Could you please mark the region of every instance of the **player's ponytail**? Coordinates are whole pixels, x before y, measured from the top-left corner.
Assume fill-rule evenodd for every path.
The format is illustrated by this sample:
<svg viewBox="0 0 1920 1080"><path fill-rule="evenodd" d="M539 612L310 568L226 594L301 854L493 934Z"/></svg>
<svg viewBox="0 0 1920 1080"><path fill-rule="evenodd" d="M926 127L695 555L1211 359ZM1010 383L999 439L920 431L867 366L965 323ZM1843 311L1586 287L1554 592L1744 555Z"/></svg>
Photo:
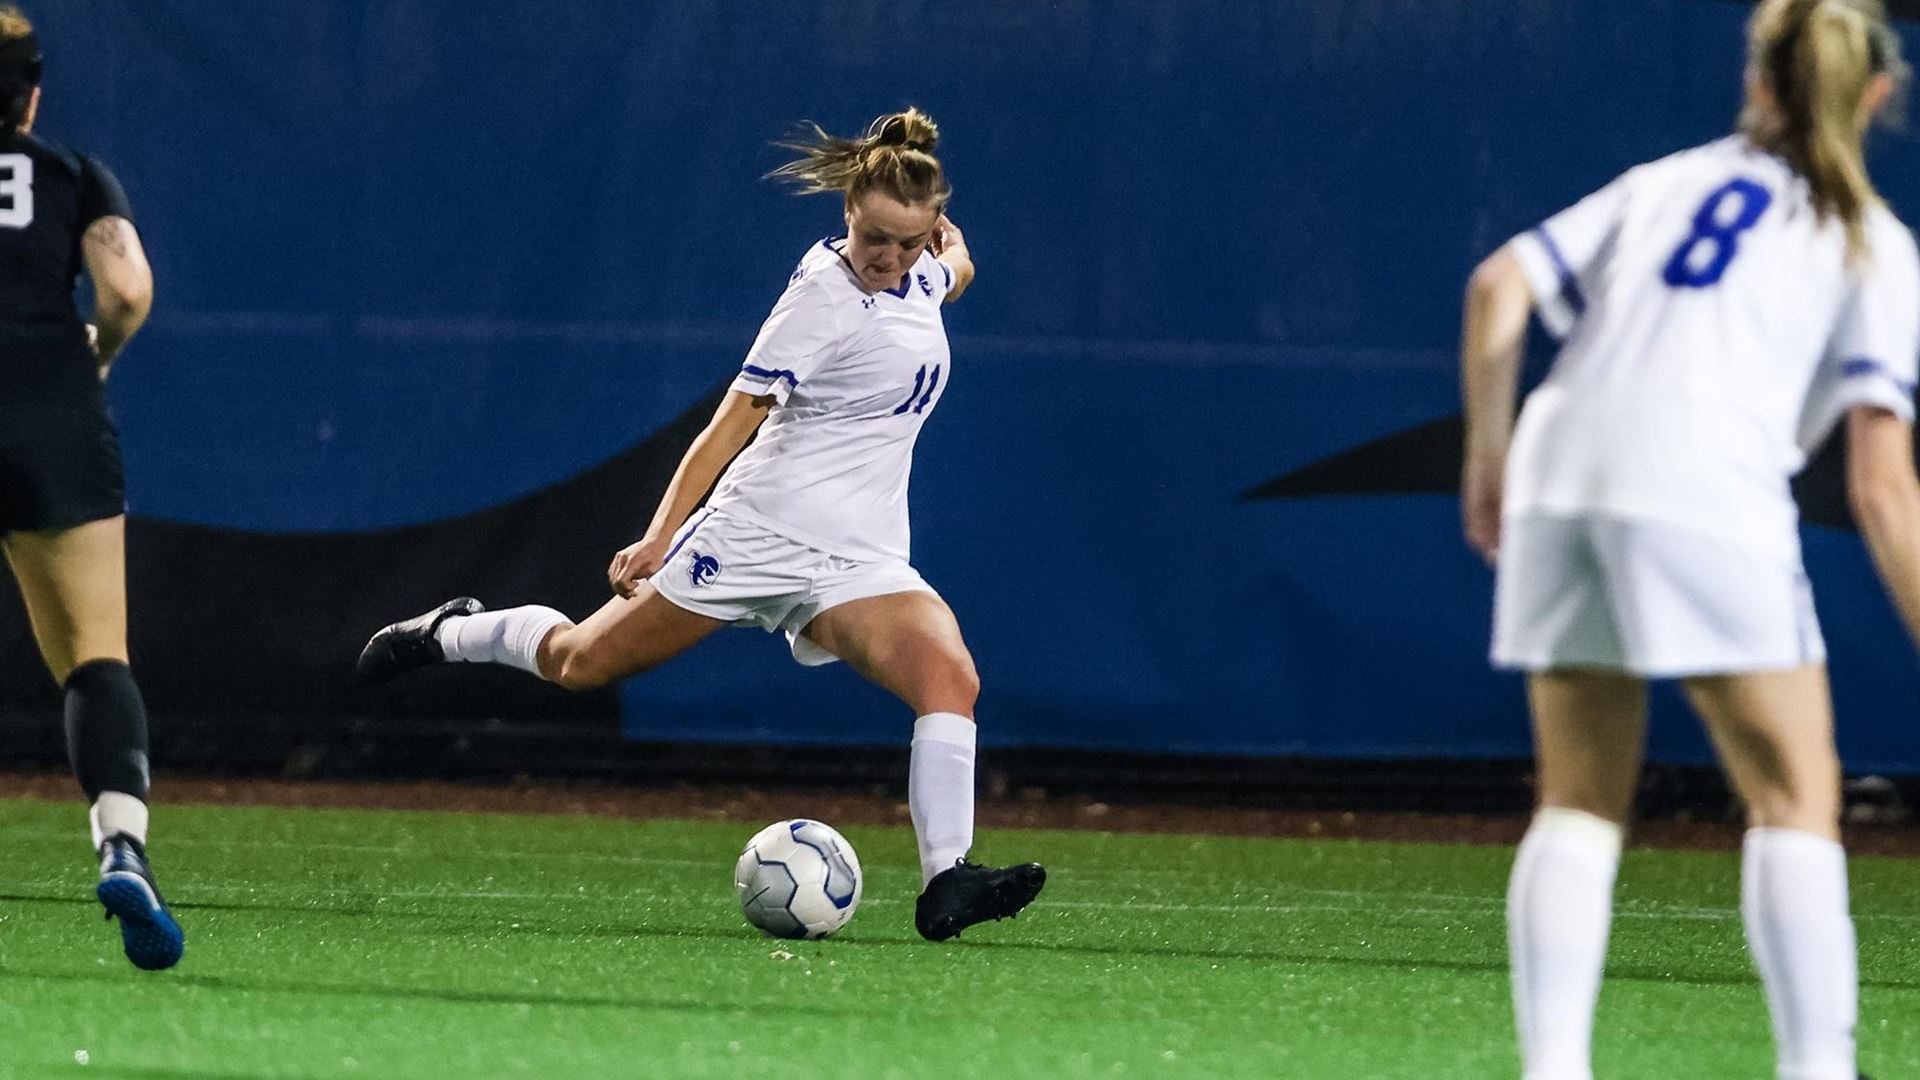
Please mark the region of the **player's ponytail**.
<svg viewBox="0 0 1920 1080"><path fill-rule="evenodd" d="M1888 25L1882 0L1765 0L1750 23L1750 61L1753 73L1774 99L1775 108L1750 107L1742 122L1743 131L1758 145L1785 158L1809 185L1814 207L1821 217L1836 216L1845 226L1850 258L1867 255L1866 214L1881 201L1867 173L1863 143L1870 117L1863 113L1862 99L1875 76L1890 73L1904 86L1906 70L1900 56L1900 39Z"/></svg>
<svg viewBox="0 0 1920 1080"><path fill-rule="evenodd" d="M24 123L33 91L41 80L42 62L36 35L30 22L18 7L9 3L0 3L0 132L10 132Z"/></svg>
<svg viewBox="0 0 1920 1080"><path fill-rule="evenodd" d="M867 191L880 191L907 205L929 204L943 210L951 195L951 187L936 155L938 128L931 118L914 107L903 112L884 115L874 120L863 137L845 138L829 135L816 124L804 123L794 138L775 144L798 153L802 156L770 172L767 177L795 184L801 194L839 192L850 200Z"/></svg>

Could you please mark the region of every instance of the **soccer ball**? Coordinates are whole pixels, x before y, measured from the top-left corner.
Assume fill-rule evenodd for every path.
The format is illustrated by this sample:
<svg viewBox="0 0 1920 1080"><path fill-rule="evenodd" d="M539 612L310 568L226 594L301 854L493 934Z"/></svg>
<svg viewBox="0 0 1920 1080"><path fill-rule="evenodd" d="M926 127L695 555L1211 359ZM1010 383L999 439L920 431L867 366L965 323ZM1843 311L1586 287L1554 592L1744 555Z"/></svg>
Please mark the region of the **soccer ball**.
<svg viewBox="0 0 1920 1080"><path fill-rule="evenodd" d="M818 939L839 930L853 917L863 891L863 877L855 851L840 833L819 821L796 819L771 824L750 839L736 864L734 881L745 919L771 936L792 939Z"/></svg>

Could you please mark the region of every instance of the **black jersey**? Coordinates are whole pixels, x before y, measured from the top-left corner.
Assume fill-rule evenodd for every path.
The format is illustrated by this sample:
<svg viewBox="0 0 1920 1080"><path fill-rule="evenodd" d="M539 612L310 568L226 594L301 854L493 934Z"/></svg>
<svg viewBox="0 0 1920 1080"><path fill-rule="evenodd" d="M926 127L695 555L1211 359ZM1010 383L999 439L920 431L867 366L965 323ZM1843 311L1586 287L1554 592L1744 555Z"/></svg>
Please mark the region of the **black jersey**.
<svg viewBox="0 0 1920 1080"><path fill-rule="evenodd" d="M82 269L81 239L87 228L104 216L132 217L123 188L99 161L26 133L0 133L0 332L63 326L77 328L82 321L73 301L77 278Z"/></svg>

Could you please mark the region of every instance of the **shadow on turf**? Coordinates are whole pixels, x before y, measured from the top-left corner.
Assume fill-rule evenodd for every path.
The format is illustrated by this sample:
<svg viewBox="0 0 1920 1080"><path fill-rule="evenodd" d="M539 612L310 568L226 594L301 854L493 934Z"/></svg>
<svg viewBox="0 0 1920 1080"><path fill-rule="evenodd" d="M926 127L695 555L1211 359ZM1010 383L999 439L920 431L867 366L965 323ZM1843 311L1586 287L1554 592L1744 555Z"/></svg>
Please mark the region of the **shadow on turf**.
<svg viewBox="0 0 1920 1080"><path fill-rule="evenodd" d="M992 941L966 942L966 948L1043 952L1077 955L1126 957L1149 956L1185 959L1246 960L1305 965L1405 970L1430 970L1481 973L1506 973L1506 962L1474 962L1449 960L1352 957L1262 949L1231 950L1077 945ZM1652 969L1608 965L1605 974L1608 980L1711 986L1758 985L1757 975L1747 971L1740 974L1680 974ZM1861 979L1862 988L1905 990L1920 990L1920 981L1895 979Z"/></svg>
<svg viewBox="0 0 1920 1080"><path fill-rule="evenodd" d="M137 1080L254 1080L254 1072L207 1072L204 1067L184 1068L168 1068L161 1065L106 1065L106 1067L89 1068L85 1071L96 1076L131 1076ZM275 1072L275 1076L287 1080L285 1072ZM312 1074L296 1074L295 1079Z"/></svg>
<svg viewBox="0 0 1920 1080"><path fill-rule="evenodd" d="M1270 949L1209 949L1166 946L1140 947L973 940L952 947L1111 957L1150 956L1178 959L1262 961L1287 964L1405 970L1425 969L1475 973L1505 973L1506 963L1430 959L1420 960L1339 956ZM736 931L631 927L542 925L527 917L514 926L494 926L496 932L627 938L700 939L736 943L758 941ZM449 920L446 913L389 910L377 905L284 905L207 903L173 905L176 909L245 912L321 913L355 917ZM1719 974L1678 974L1660 969L1608 966L1608 980L1711 986L1756 985L1758 977L1750 972ZM506 995L498 998L464 996L456 992L410 991L375 988L368 993L436 998L452 1001L607 1006L623 1003L597 999L574 1001ZM836 941L832 949L926 944L917 938L888 936ZM1861 988L1920 991L1920 980L1867 978L1860 981ZM0 894L0 902L21 902L91 904L91 899ZM698 1011L711 1007L691 1002L652 1004L639 1002L633 1006ZM282 989L321 993L353 994L354 988L300 987L290 985ZM816 1010L789 1004L786 1011L841 1016L845 1010ZM195 985L229 985L218 980L183 976ZM0 977L16 974L0 966ZM79 979L87 976L32 976Z"/></svg>
<svg viewBox="0 0 1920 1080"><path fill-rule="evenodd" d="M670 999L612 995L538 994L484 991L466 991L438 988L312 983L255 979L236 979L174 972L162 977L167 984L212 990L301 994L354 998L388 998L433 1001L456 1004L509 1005L695 1013L774 1012L814 1017L843 1018L854 1010L809 1005L790 1001L778 1002L756 1001L730 1005L691 999ZM123 970L86 973L23 971L0 965L0 979L24 979L76 983L112 983L124 986L131 976Z"/></svg>

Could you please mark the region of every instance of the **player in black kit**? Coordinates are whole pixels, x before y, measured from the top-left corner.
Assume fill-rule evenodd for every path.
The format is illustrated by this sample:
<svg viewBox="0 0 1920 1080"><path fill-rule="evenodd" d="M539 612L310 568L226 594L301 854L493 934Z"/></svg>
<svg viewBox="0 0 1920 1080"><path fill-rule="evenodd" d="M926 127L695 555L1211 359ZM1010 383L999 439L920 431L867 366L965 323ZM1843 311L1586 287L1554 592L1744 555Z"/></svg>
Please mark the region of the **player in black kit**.
<svg viewBox="0 0 1920 1080"><path fill-rule="evenodd" d="M107 413L102 384L108 368L149 312L153 279L121 186L99 162L29 134L40 102L41 56L32 26L17 7L0 2L0 543L21 589L41 654L63 691L70 761L91 805L92 839L101 862L97 898L120 924L126 955L140 969L171 968L183 955L184 935L156 889L147 861L148 730L144 704L127 662L123 481L117 433ZM92 323L82 321L73 291L84 266L97 298Z"/></svg>

